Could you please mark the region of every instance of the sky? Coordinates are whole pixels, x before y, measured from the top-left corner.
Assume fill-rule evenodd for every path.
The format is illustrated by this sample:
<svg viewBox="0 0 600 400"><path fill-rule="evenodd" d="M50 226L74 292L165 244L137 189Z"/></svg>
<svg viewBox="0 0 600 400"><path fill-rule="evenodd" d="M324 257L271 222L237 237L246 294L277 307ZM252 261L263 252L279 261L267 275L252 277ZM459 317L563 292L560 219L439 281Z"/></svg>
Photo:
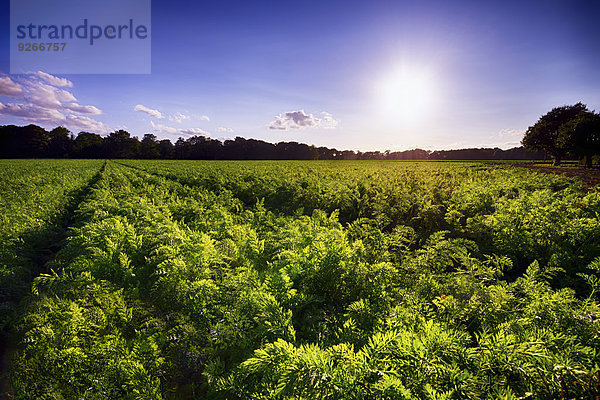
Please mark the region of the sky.
<svg viewBox="0 0 600 400"><path fill-rule="evenodd" d="M63 124L75 134L82 130L105 134L122 128L139 137L147 133L172 140L197 134L224 140L238 136L274 142L295 141L340 149L363 150L449 149L472 147L517 147L527 127L552 108L581 101L593 110L600 110L600 23L600 2L575 0L465 1L349 1L329 0L295 2L275 1L152 1L151 74L59 74L41 70L26 74L10 74L10 0L0 0L0 125L34 123L50 129Z"/></svg>

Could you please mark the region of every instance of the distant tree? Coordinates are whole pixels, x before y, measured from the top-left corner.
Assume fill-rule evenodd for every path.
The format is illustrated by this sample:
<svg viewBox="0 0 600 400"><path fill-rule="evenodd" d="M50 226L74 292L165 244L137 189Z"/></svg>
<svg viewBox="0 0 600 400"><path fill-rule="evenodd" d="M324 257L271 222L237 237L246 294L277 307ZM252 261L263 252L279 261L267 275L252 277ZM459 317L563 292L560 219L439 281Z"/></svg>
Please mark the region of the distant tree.
<svg viewBox="0 0 600 400"><path fill-rule="evenodd" d="M128 132L124 130L118 130L110 133L104 140L105 149L109 158L138 158L140 153L140 141L135 137L132 138Z"/></svg>
<svg viewBox="0 0 600 400"><path fill-rule="evenodd" d="M11 125L2 127L0 131L0 155L5 158L30 158L45 157L50 139L49 134L46 130L36 125L31 124L23 127Z"/></svg>
<svg viewBox="0 0 600 400"><path fill-rule="evenodd" d="M239 160L243 159L244 155L244 145L245 139L236 136L235 140L225 140L223 144L224 148L224 153L223 155L226 159Z"/></svg>
<svg viewBox="0 0 600 400"><path fill-rule="evenodd" d="M158 142L159 157L162 159L170 159L174 157L174 147L171 141L167 139L164 139Z"/></svg>
<svg viewBox="0 0 600 400"><path fill-rule="evenodd" d="M528 151L523 147L517 147L502 151L498 155L497 159L508 160L520 160L545 159L545 154L542 152L534 152Z"/></svg>
<svg viewBox="0 0 600 400"><path fill-rule="evenodd" d="M0 156L4 158L13 158L22 157L22 155L18 155L16 147L18 142L19 132L22 128L14 125L8 125L0 127Z"/></svg>
<svg viewBox="0 0 600 400"><path fill-rule="evenodd" d="M259 140L253 139L246 139L241 137L237 137L233 140L226 140L220 150L219 159L253 160L280 159L285 156L280 154L277 151L279 145L277 145ZM287 151L283 148L282 153L283 154Z"/></svg>
<svg viewBox="0 0 600 400"><path fill-rule="evenodd" d="M205 151L207 155L207 159L222 159L224 155L223 152L223 144L220 140L208 138L204 144Z"/></svg>
<svg viewBox="0 0 600 400"><path fill-rule="evenodd" d="M141 142L140 147L140 154L142 158L147 159L157 159L160 155L159 146L156 135L151 134L145 134Z"/></svg>
<svg viewBox="0 0 600 400"><path fill-rule="evenodd" d="M74 141L73 146L73 156L77 158L100 158L104 157L103 140L101 136L97 134L81 131L77 136Z"/></svg>
<svg viewBox="0 0 600 400"><path fill-rule="evenodd" d="M389 153L386 157L386 159L391 160L428 160L430 152L425 150L419 149L413 149L415 150L410 150L394 152Z"/></svg>
<svg viewBox="0 0 600 400"><path fill-rule="evenodd" d="M22 128L20 135L21 135L21 148L23 153L27 154L27 157L44 157L49 143L49 135L46 130L36 125L31 124Z"/></svg>
<svg viewBox="0 0 600 400"><path fill-rule="evenodd" d="M356 160L357 158L357 154L353 151L349 150L345 150L341 152L341 159L346 160Z"/></svg>
<svg viewBox="0 0 600 400"><path fill-rule="evenodd" d="M323 160L328 160L335 159L336 153L339 152L335 149L330 149L326 147L319 147L315 150L317 150L318 159Z"/></svg>
<svg viewBox="0 0 600 400"><path fill-rule="evenodd" d="M52 158L65 158L70 157L73 151L73 146L74 144L72 134L67 128L60 126L55 128L49 132L49 142L47 147L46 156Z"/></svg>
<svg viewBox="0 0 600 400"><path fill-rule="evenodd" d="M559 130L558 143L560 147L564 148L571 153L579 157L581 163L588 167L592 167L592 159L594 155L600 154L600 115L593 112L583 111L578 114L576 118L562 125Z"/></svg>
<svg viewBox="0 0 600 400"><path fill-rule="evenodd" d="M385 155L378 151L371 151L369 152L358 152L357 157L357 159L362 160L381 160L385 158Z"/></svg>
<svg viewBox="0 0 600 400"><path fill-rule="evenodd" d="M181 136L176 142L174 146L174 154L175 158L180 159L190 159L191 157L192 151L192 147L190 143L183 138Z"/></svg>
<svg viewBox="0 0 600 400"><path fill-rule="evenodd" d="M309 146L305 144L296 142L280 142L275 145L275 154L277 159L305 160L309 160L318 159L318 150L313 146Z"/></svg>
<svg viewBox="0 0 600 400"><path fill-rule="evenodd" d="M568 106L557 107L541 117L534 125L528 128L522 141L522 143L526 150L543 151L548 155L553 158L555 165L560 165L562 158L568 153L568 146L563 142L558 140L561 127L565 124L569 123L577 118L580 113L588 111L587 107L580 102L574 105Z"/></svg>
<svg viewBox="0 0 600 400"><path fill-rule="evenodd" d="M222 143L218 140L209 138L202 136L195 135L187 139L186 143L188 147L187 150L189 151L188 158L197 159L208 160L212 160L220 158L222 154Z"/></svg>

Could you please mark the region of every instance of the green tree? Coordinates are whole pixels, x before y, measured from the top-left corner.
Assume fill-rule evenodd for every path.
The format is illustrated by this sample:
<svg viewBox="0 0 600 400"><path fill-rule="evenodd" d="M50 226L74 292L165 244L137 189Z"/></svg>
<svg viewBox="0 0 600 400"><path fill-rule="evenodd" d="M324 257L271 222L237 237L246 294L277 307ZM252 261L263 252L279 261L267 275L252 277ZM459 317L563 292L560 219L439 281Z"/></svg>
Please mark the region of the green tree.
<svg viewBox="0 0 600 400"><path fill-rule="evenodd" d="M60 126L55 128L49 132L49 142L46 154L48 157L59 158L67 158L71 154L73 145L72 133L65 127Z"/></svg>
<svg viewBox="0 0 600 400"><path fill-rule="evenodd" d="M118 130L113 132L112 132L104 139L104 143L107 153L110 158L127 158L131 159L139 156L140 148L140 141L135 137L131 137L129 132L122 130Z"/></svg>
<svg viewBox="0 0 600 400"><path fill-rule="evenodd" d="M166 159L173 158L174 148L173 144L172 143L169 139L164 139L159 141L157 145L159 152L159 158Z"/></svg>
<svg viewBox="0 0 600 400"><path fill-rule="evenodd" d="M558 140L561 127L562 126L576 119L581 112L589 112L587 106L580 102L574 105L558 107L554 108L549 112L541 117L534 125L528 128L522 141L523 146L528 150L539 151L543 151L554 159L554 165L560 165L561 159L568 153L568 146L565 147L566 143Z"/></svg>
<svg viewBox="0 0 600 400"><path fill-rule="evenodd" d="M103 140L101 136L97 134L81 131L77 136L74 141L74 153L75 157L82 158L99 158L104 157L103 148Z"/></svg>
<svg viewBox="0 0 600 400"><path fill-rule="evenodd" d="M582 111L578 114L576 118L562 125L559 130L558 144L573 154L579 157L581 164L585 163L588 168L592 166L592 157L600 153L600 115L593 112Z"/></svg>
<svg viewBox="0 0 600 400"><path fill-rule="evenodd" d="M159 146L156 135L151 134L145 134L141 142L141 157L147 159L152 159L159 158L160 154L159 150Z"/></svg>

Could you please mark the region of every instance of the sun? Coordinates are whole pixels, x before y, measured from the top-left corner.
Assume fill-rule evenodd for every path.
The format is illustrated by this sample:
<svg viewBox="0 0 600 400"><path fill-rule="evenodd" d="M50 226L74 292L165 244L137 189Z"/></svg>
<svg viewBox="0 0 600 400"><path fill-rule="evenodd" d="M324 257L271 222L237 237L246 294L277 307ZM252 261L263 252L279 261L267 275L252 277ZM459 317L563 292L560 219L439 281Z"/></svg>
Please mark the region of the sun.
<svg viewBox="0 0 600 400"><path fill-rule="evenodd" d="M376 86L377 107L387 121L398 124L407 123L414 123L426 119L430 114L435 98L435 84L432 74L425 68L403 66L393 70L385 75Z"/></svg>

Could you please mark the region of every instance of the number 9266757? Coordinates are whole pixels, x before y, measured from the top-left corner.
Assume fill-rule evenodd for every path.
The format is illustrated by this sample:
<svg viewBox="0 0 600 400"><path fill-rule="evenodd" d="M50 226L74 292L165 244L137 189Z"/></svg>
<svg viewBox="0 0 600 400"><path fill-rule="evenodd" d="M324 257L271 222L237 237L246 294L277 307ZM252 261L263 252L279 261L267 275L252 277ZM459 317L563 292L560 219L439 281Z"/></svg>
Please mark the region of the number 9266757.
<svg viewBox="0 0 600 400"><path fill-rule="evenodd" d="M32 42L20 42L17 46L17 51L36 52L55 52L64 51L66 47L66 43L47 42L35 43L37 42L30 43Z"/></svg>

